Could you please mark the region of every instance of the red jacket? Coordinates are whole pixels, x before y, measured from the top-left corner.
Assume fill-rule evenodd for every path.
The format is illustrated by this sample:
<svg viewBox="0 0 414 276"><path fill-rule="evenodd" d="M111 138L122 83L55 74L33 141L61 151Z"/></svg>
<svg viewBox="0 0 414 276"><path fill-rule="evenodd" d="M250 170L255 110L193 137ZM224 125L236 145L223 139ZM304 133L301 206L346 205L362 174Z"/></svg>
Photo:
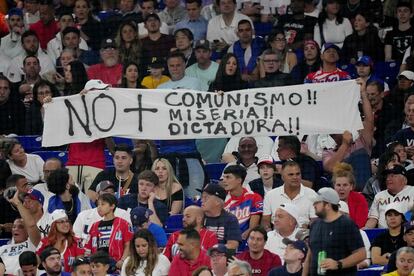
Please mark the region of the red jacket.
<svg viewBox="0 0 414 276"><path fill-rule="evenodd" d="M348 198L348 205L350 214L349 214L351 219L356 223L359 228L360 228L364 227L368 217L368 205L366 200L364 196L360 193L359 192L351 191Z"/></svg>
<svg viewBox="0 0 414 276"><path fill-rule="evenodd" d="M200 237L201 249L206 251L213 246L219 243L218 242L218 241L215 233L211 231L204 228L203 228L199 231ZM163 253L171 262L173 258L178 252L178 245L176 244L179 234L180 231L175 231L169 238Z"/></svg>
<svg viewBox="0 0 414 276"><path fill-rule="evenodd" d="M169 276L191 276L194 270L201 266L206 266L210 268L211 268L210 263L210 257L208 256L204 250L200 250L200 253L198 257L194 262L190 262L187 260L181 258L179 254L174 257L170 267Z"/></svg>
<svg viewBox="0 0 414 276"><path fill-rule="evenodd" d="M117 262L122 258L124 251L124 245L132 239L134 234L131 225L125 220L119 217L115 217L112 227L109 244L110 244L109 251L109 255ZM93 223L89 232L89 238L87 243L85 247L87 253L92 254L97 251L98 240L101 234L98 229L100 221Z"/></svg>
<svg viewBox="0 0 414 276"><path fill-rule="evenodd" d="M30 30L32 30L37 34L41 48L45 50L47 49L47 45L50 40L54 39L56 35L59 31L59 27L57 21L53 20L47 25L44 24L43 21L40 20L30 25Z"/></svg>

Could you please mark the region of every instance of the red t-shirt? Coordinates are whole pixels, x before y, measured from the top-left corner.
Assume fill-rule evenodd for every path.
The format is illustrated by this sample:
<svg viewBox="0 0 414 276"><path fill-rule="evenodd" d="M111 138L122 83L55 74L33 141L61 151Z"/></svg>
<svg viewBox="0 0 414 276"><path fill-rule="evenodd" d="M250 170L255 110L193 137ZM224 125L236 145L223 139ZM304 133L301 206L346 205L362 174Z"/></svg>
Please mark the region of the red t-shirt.
<svg viewBox="0 0 414 276"><path fill-rule="evenodd" d="M97 167L95 168L105 169L105 156L104 152L105 148L105 139L99 139L89 143L73 143L69 145L68 156L68 160L65 166L77 166L81 165L86 166Z"/></svg>
<svg viewBox="0 0 414 276"><path fill-rule="evenodd" d="M191 276L193 271L197 269L198 267L202 266L206 266L210 268L210 258L206 253L204 250L200 250L200 253L198 257L194 262L190 262L187 260L181 258L179 254L174 257L170 267L169 276Z"/></svg>
<svg viewBox="0 0 414 276"><path fill-rule="evenodd" d="M278 267L282 265L281 260L279 256L265 249L264 248L264 252L261 258L257 260L255 260L251 258L248 250L241 253L237 255L237 258L244 261L248 262L251 265L252 269L252 275L257 276L267 276L269 271L274 268Z"/></svg>
<svg viewBox="0 0 414 276"><path fill-rule="evenodd" d="M98 79L102 81L106 84L109 84L113 86L113 87L117 87L119 85L122 78L122 65L118 64L112 67L107 67L102 63L98 64L96 64L89 67L87 71L88 77L90 79Z"/></svg>
<svg viewBox="0 0 414 276"><path fill-rule="evenodd" d="M199 231L200 237L201 249L206 251L210 248L219 243L218 242L218 241L215 233L211 231L204 228L203 228ZM173 258L178 252L178 245L176 244L179 234L180 231L176 231L169 237L168 241L164 250L164 254L171 262Z"/></svg>
<svg viewBox="0 0 414 276"><path fill-rule="evenodd" d="M75 259L79 256L83 256L85 252L85 250L82 245L81 241L78 238L74 237L74 241L70 247L66 247L66 249L63 254L64 267L64 271L67 272L71 272L73 271L72 266ZM46 247L50 245L49 242L48 237L44 237L40 242L37 248L36 253L39 257L40 254Z"/></svg>
<svg viewBox="0 0 414 276"><path fill-rule="evenodd" d="M357 192L353 191L351 191L348 198L348 203L350 215L350 217L357 225L360 228L364 227L368 217L368 204L364 196L361 194Z"/></svg>
<svg viewBox="0 0 414 276"><path fill-rule="evenodd" d="M37 34L41 48L45 50L47 49L47 45L50 40L54 39L56 35L59 31L59 27L57 22L54 20L47 25L46 25L40 20L30 25L30 30L32 30Z"/></svg>

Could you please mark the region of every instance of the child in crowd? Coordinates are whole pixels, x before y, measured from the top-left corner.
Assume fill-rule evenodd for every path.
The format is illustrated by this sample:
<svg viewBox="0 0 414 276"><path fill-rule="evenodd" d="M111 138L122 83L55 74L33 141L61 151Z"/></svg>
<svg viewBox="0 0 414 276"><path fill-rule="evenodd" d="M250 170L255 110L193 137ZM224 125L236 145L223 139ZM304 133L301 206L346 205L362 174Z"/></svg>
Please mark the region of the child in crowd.
<svg viewBox="0 0 414 276"><path fill-rule="evenodd" d="M149 69L150 75L145 77L144 78L141 83L141 85L149 89L154 89L158 87L161 84L170 80L170 78L164 75L163 76L164 69L164 65L162 61L158 58L157 57L153 57L150 66L149 64Z"/></svg>

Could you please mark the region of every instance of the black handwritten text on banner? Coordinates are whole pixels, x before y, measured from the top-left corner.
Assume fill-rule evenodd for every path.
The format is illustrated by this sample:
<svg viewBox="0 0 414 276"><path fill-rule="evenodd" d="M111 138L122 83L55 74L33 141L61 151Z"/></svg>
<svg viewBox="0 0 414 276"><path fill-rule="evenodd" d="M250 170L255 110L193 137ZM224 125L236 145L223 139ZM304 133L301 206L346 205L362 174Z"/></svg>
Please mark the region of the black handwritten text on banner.
<svg viewBox="0 0 414 276"><path fill-rule="evenodd" d="M343 81L331 83L299 85L284 87L250 89L225 93L221 95L216 93L187 90L147 90L114 88L104 91L93 91L83 96L77 95L66 97L54 98L53 102L45 105L45 118L43 138L43 146L55 146L76 142L89 142L99 138L114 136L149 139L180 139L211 138L252 135L258 136L341 133L345 130L355 131L363 127L357 106L359 99L359 88L355 81Z"/></svg>

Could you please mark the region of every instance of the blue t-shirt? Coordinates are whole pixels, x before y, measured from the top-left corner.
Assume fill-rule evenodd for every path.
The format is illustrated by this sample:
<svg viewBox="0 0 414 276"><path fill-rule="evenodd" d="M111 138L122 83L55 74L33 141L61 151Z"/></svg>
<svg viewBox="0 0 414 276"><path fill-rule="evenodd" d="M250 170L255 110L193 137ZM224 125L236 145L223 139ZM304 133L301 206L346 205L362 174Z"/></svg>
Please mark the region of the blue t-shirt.
<svg viewBox="0 0 414 276"><path fill-rule="evenodd" d="M403 129L402 129L397 132L393 137L391 141L397 141L401 143L405 146L414 146L414 132L411 127Z"/></svg>
<svg viewBox="0 0 414 276"><path fill-rule="evenodd" d="M154 223L150 223L148 227L148 230L152 233L156 240L158 247L165 247L167 243L167 237L165 232L163 228L160 226Z"/></svg>

